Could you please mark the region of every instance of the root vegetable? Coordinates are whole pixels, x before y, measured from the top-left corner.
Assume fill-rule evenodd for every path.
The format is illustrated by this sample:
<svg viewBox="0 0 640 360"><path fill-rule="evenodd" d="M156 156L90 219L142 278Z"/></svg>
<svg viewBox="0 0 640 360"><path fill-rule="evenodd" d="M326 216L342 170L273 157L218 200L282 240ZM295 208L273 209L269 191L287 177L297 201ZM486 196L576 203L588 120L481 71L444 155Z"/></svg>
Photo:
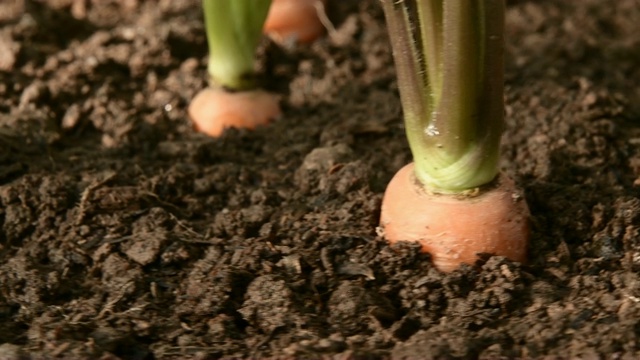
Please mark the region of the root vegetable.
<svg viewBox="0 0 640 360"><path fill-rule="evenodd" d="M325 30L319 16L319 11L323 11L326 0L273 0L264 28L265 33L279 43L286 43L290 41L304 43L312 42L322 35Z"/></svg>
<svg viewBox="0 0 640 360"><path fill-rule="evenodd" d="M505 256L514 261L524 261L529 237L529 209L509 178L499 175L499 146L504 123L503 82L504 0L403 0L381 0L387 22L397 73L406 131L415 163L400 170L388 186L382 203L381 224L385 237L390 242L405 240L421 242L423 251L430 253L436 267L443 271L452 271L462 263L473 264L481 253Z"/></svg>
<svg viewBox="0 0 640 360"><path fill-rule="evenodd" d="M262 29L272 0L203 0L203 6L209 51L208 71L210 87L199 92L189 106L188 112L197 130L214 137L220 136L225 129L231 127L253 129L261 125L265 125L280 116L279 100L277 96L258 89L255 78L255 51L262 34Z"/></svg>
<svg viewBox="0 0 640 360"><path fill-rule="evenodd" d="M237 128L254 129L259 126L266 125L281 116L278 96L261 90L251 90L236 92L230 92L223 89L208 87L198 93L189 106L188 111L196 129L212 137L219 137L226 128Z"/></svg>
<svg viewBox="0 0 640 360"><path fill-rule="evenodd" d="M495 182L474 194L432 194L415 179L413 164L409 164L396 173L386 190L381 211L381 225L386 239L391 243L399 241L414 241L421 244L423 252L429 253L436 268L446 272L454 271L462 263L472 265L479 259L478 254L491 254L503 256L515 261L525 262L529 235L529 211L526 203L513 182L505 175L500 176Z"/></svg>

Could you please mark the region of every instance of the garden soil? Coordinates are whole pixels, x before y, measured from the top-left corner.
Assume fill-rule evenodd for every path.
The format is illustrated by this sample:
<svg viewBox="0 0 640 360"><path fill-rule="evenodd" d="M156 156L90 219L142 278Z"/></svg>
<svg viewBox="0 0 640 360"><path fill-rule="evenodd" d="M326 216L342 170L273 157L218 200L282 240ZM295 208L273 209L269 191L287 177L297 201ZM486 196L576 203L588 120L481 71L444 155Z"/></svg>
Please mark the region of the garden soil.
<svg viewBox="0 0 640 360"><path fill-rule="evenodd" d="M0 359L156 359L277 358L390 359L600 358L631 359L640 357L640 90L640 3L636 0L508 1L506 32L506 120L502 168L521 186L532 213L533 233L526 265L488 256L449 275L436 271L412 243L389 246L377 233L381 197L394 172L411 160L405 137L392 57L378 1L332 1L328 9L329 34L313 44L297 46L262 41L256 58L263 87L282 95L284 116L270 125L253 131L230 130L217 140L194 132L185 110L194 94L206 86L206 43L199 1L79 0L1 1L0 7Z"/></svg>

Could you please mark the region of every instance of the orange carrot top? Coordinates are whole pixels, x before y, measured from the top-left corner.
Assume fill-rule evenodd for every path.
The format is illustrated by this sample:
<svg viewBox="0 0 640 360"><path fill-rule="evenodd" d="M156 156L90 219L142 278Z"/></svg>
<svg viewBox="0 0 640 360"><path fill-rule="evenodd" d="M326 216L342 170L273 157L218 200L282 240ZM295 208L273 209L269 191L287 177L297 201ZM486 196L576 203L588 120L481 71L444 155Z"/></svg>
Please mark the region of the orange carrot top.
<svg viewBox="0 0 640 360"><path fill-rule="evenodd" d="M386 239L392 243L398 241L415 241L420 243L424 252L430 253L435 266L442 271L451 271L464 263L472 265L479 259L479 254L501 255L515 261L524 261L529 237L529 211L523 197L509 178L498 174L499 146L504 124L503 75L504 0L382 0L395 62L407 136L415 162L398 171L388 186L382 202L380 225Z"/></svg>

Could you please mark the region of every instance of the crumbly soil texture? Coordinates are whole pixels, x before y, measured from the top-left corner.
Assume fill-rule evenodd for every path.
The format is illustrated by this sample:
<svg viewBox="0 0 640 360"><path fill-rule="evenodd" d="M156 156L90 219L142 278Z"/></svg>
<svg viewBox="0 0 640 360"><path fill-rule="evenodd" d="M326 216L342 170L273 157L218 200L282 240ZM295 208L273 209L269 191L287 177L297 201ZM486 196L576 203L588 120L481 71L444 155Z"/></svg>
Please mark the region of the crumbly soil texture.
<svg viewBox="0 0 640 360"><path fill-rule="evenodd" d="M521 187L531 210L533 233L526 265L491 256L449 274L439 273L413 243L387 244L376 232L382 194L393 173L412 159L405 138L394 68L381 10L377 0L329 1L329 34L311 45L276 44L265 39L258 48L256 64L264 88L282 95L284 117L256 131L230 130L216 140L194 132L185 110L194 94L206 86L206 43L200 1L79 0L1 1L0 7L0 359L68 358L73 359L355 358L487 359L504 358L640 358L640 54L638 0L508 1L506 28L506 120L502 167Z"/></svg>

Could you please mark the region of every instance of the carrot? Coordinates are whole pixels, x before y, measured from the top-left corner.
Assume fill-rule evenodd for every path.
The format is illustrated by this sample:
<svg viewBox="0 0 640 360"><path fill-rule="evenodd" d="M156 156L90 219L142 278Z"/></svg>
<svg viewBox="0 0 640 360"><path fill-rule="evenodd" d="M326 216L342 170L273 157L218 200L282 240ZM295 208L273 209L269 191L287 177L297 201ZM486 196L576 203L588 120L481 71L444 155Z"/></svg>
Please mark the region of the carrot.
<svg viewBox="0 0 640 360"><path fill-rule="evenodd" d="M281 112L276 95L260 90L233 92L218 88L207 87L198 93L189 106L188 111L196 129L212 137L219 137L226 128L239 128L254 129L259 126L266 125L280 116Z"/></svg>
<svg viewBox="0 0 640 360"><path fill-rule="evenodd" d="M503 83L504 0L480 0L472 2L465 0L404 0L382 0L395 62L407 136L414 161L396 174L386 189L381 208L381 226L385 238L392 243L405 240L419 242L424 252L430 253L436 268L446 272L454 270L461 264L474 264L481 253L504 256L512 260L524 262L530 234L528 207L511 180L499 171L499 145L504 122Z"/></svg>
<svg viewBox="0 0 640 360"><path fill-rule="evenodd" d="M412 163L398 171L386 189L381 212L381 224L384 230L384 236L392 244L401 240L421 243L423 252L430 253L435 267L446 272L454 271L461 263L473 265L481 253L498 254L519 262L525 262L529 230L529 211L527 205L512 181L506 176L500 177L495 184L477 194L459 195L455 196L430 193L416 183Z"/></svg>
<svg viewBox="0 0 640 360"><path fill-rule="evenodd" d="M265 33L277 42L284 43L293 40L293 42L309 43L321 36L325 29L319 17L319 12L323 11L326 0L273 0L268 16L263 29Z"/></svg>
<svg viewBox="0 0 640 360"><path fill-rule="evenodd" d="M209 53L207 71L209 76L210 86L199 92L189 105L188 112L196 129L213 137L220 136L224 129L231 127L253 129L258 126L267 124L281 115L277 96L258 89L255 78L255 50L262 35L262 28L268 13L271 0L203 0L203 5Z"/></svg>

